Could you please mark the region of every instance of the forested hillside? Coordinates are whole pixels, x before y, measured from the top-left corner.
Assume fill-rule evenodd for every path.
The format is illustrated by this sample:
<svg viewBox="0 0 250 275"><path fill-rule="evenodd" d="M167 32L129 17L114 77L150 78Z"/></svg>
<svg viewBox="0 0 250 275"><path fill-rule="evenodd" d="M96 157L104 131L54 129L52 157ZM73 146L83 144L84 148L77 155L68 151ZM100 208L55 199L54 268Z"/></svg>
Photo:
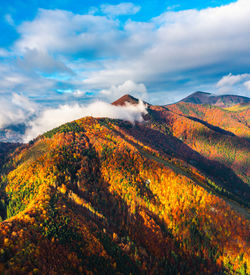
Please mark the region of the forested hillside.
<svg viewBox="0 0 250 275"><path fill-rule="evenodd" d="M46 133L31 142L16 149L6 160L1 171L1 198L0 213L3 221L0 225L0 272L12 274L104 274L249 274L250 249L249 242L250 225L249 220L249 109L231 111L209 106L186 103L179 103L174 105L164 106L148 105L148 112L143 123L132 124L126 121L87 117L64 125ZM122 100L117 103L123 104Z"/></svg>

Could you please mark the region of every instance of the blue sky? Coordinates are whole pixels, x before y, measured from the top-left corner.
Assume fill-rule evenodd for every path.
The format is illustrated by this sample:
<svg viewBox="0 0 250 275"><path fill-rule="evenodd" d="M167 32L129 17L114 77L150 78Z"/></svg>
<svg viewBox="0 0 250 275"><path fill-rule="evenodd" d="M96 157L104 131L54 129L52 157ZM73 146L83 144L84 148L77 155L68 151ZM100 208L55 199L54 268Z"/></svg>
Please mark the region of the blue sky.
<svg viewBox="0 0 250 275"><path fill-rule="evenodd" d="M84 103L98 99L111 102L127 92L156 104L166 104L178 100L192 92L199 90L220 94L227 93L250 95L250 1L246 0L231 1L199 0L188 1L184 0L153 1L143 0L125 2L121 1L41 0L14 0L10 1L0 0L1 7L0 12L0 103L13 102L13 95L17 95L45 106L76 102ZM0 112L0 120L6 119Z"/></svg>

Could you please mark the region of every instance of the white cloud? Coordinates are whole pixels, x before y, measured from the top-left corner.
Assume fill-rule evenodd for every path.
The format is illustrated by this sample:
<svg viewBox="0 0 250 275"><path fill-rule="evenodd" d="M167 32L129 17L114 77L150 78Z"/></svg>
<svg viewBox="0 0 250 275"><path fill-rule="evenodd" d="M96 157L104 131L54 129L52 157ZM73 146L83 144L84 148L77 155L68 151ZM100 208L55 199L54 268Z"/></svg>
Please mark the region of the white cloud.
<svg viewBox="0 0 250 275"><path fill-rule="evenodd" d="M81 97L86 94L86 92L78 89L73 92L73 96L77 97Z"/></svg>
<svg viewBox="0 0 250 275"><path fill-rule="evenodd" d="M123 83L124 84L117 85L113 85L109 88L111 89L105 89L100 92L102 94L109 97L109 98L116 99L124 95L125 94L130 94L135 96L136 97L141 98L145 98L146 96L147 90L144 84L142 83L138 84L131 80L128 80Z"/></svg>
<svg viewBox="0 0 250 275"><path fill-rule="evenodd" d="M50 74L55 72L60 73L73 74L72 70L65 65L59 58L56 59L49 55L48 52L35 49L31 50L27 49L22 57L18 59L18 65L24 70L35 70Z"/></svg>
<svg viewBox="0 0 250 275"><path fill-rule="evenodd" d="M244 73L246 74L242 74L234 75L232 73L228 73L230 74L224 76L217 82L216 86L218 89L217 93L218 92L220 94L231 93L238 94L247 95L246 91L246 87L248 90L248 82L250 81L245 81L249 79L250 79L250 74Z"/></svg>
<svg viewBox="0 0 250 275"><path fill-rule="evenodd" d="M34 114L36 111L36 105L30 101L25 97L21 95L15 93L10 97L0 98L0 128L13 124L24 123L28 120L30 116Z"/></svg>
<svg viewBox="0 0 250 275"><path fill-rule="evenodd" d="M246 87L249 92L250 90L250 80L245 82L244 83L245 88Z"/></svg>
<svg viewBox="0 0 250 275"><path fill-rule="evenodd" d="M88 14L86 15L74 14L71 12L60 10L48 10L40 9L36 18L30 22L28 21L21 24L18 28L21 38L16 42L15 47L16 51L24 52L28 49L44 52L68 55L84 53L90 54L90 53L98 55L100 53L104 53L112 51L112 46L119 37L118 22L107 18L103 16L96 16Z"/></svg>
<svg viewBox="0 0 250 275"><path fill-rule="evenodd" d="M232 75L232 73L231 73L227 75L222 77L222 79L217 83L217 87L230 86L232 86L238 83L243 81L244 79L249 78L250 78L250 74L246 74Z"/></svg>
<svg viewBox="0 0 250 275"><path fill-rule="evenodd" d="M45 92L48 93L48 90L52 90L55 86L55 81L52 80L47 78L43 78L43 77L33 72L26 73L25 71L17 70L10 64L6 65L8 66L3 66L3 68L0 68L0 75L1 79L0 84L0 95L1 93L12 92L21 91L26 93L27 94L33 94L34 96L38 96Z"/></svg>
<svg viewBox="0 0 250 275"><path fill-rule="evenodd" d="M227 75L222 77L218 82L216 86L219 87L223 87L228 86L230 87L240 82L248 77L250 77L250 74L244 74L234 75L231 73L230 73Z"/></svg>
<svg viewBox="0 0 250 275"><path fill-rule="evenodd" d="M83 82L87 87L95 89L102 89L114 85L118 85L131 78L134 82L145 83L148 89L149 93L159 91L163 93L172 90L187 90L198 89L203 80L202 86L209 84L211 89L215 80L214 74L237 70L249 70L250 54L250 49L248 46L250 42L250 29L246 26L250 25L250 1L240 0L229 5L201 10L192 10L173 12L167 12L147 23L128 21L124 27L124 31L126 39L118 44L120 52L119 57L103 61L103 68L90 72L86 72L84 81Z"/></svg>
<svg viewBox="0 0 250 275"><path fill-rule="evenodd" d="M143 121L142 115L147 113L146 107L141 100L138 105L134 105L116 106L100 101L91 104L87 106L79 105L80 104L72 105L63 105L58 108L54 109L47 109L40 114L37 118L33 120L29 123L29 127L26 132L24 138L24 142L27 142L39 135L45 132L61 125L64 123L72 121L86 116L99 117L106 117L116 119L121 119L129 121L133 123L136 121Z"/></svg>
<svg viewBox="0 0 250 275"><path fill-rule="evenodd" d="M101 11L105 14L109 15L110 16L129 15L135 14L140 10L140 6L137 6L130 2L125 2L127 3L121 3L117 5L109 5L107 4L101 5Z"/></svg>
<svg viewBox="0 0 250 275"><path fill-rule="evenodd" d="M18 107L24 109L28 113L35 113L36 109L36 105L27 98L19 94L15 93L12 96L12 103Z"/></svg>

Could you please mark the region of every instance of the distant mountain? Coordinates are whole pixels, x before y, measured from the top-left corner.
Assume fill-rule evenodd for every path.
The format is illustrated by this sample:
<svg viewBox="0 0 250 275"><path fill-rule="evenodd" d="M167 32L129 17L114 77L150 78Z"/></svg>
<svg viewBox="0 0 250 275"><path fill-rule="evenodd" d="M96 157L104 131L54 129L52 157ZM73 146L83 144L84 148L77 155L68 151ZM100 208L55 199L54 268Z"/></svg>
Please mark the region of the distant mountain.
<svg viewBox="0 0 250 275"><path fill-rule="evenodd" d="M250 102L250 98L236 95L223 95L217 96L210 93L202 92L198 91L181 100L180 102L183 102L197 104L207 104L216 106L224 108L225 107L229 107L237 104L248 103Z"/></svg>
<svg viewBox="0 0 250 275"><path fill-rule="evenodd" d="M63 125L43 134L28 144L3 152L8 154L0 171L0 214L2 221L0 225L0 274L250 274L249 231L250 173L249 169L250 145L249 108L228 110L209 105L180 102L166 106L147 105L147 122L133 123L116 119L86 117ZM127 95L115 102L119 105L139 102L136 98Z"/></svg>

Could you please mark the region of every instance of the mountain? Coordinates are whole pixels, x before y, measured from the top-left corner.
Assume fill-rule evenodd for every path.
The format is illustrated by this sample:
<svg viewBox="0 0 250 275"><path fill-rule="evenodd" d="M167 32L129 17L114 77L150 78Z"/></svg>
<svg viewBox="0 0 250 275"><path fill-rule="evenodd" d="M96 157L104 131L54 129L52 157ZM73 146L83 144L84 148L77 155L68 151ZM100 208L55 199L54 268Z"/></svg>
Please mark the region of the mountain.
<svg viewBox="0 0 250 275"><path fill-rule="evenodd" d="M6 158L10 152L14 151L19 145L20 147L20 144L16 143L8 143L0 142L0 170L1 168L4 163L6 159Z"/></svg>
<svg viewBox="0 0 250 275"><path fill-rule="evenodd" d="M117 100L112 103L112 105L119 106L123 106L127 104L130 104L137 105L139 102L140 101L136 98L128 94L127 94L123 96ZM142 102L146 105L150 105L150 104L144 101Z"/></svg>
<svg viewBox="0 0 250 275"><path fill-rule="evenodd" d="M196 104L207 104L224 108L225 107L229 107L237 104L248 103L250 102L250 98L241 96L233 95L223 95L217 96L210 93L202 92L198 91L188 96L180 101L181 102L191 103Z"/></svg>
<svg viewBox="0 0 250 275"><path fill-rule="evenodd" d="M117 100L112 103L112 105L120 106L124 106L126 103L129 104L137 105L139 101L138 99L128 94L127 94L123 96Z"/></svg>
<svg viewBox="0 0 250 275"><path fill-rule="evenodd" d="M22 145L8 154L1 170L1 195L0 214L3 220L0 224L0 272L8 274L170 274L249 274L250 247L249 242L250 223L249 202L249 150L250 146L249 109L228 110L209 105L203 105L181 102L176 104L161 106L147 105L147 121L133 124L121 120L87 117L68 123L41 135L28 144ZM122 104L133 97L128 96L117 101Z"/></svg>
<svg viewBox="0 0 250 275"><path fill-rule="evenodd" d="M241 103L225 108L223 108L229 111L233 111L237 112L238 111L242 111L246 110L250 108L250 101L245 103Z"/></svg>

